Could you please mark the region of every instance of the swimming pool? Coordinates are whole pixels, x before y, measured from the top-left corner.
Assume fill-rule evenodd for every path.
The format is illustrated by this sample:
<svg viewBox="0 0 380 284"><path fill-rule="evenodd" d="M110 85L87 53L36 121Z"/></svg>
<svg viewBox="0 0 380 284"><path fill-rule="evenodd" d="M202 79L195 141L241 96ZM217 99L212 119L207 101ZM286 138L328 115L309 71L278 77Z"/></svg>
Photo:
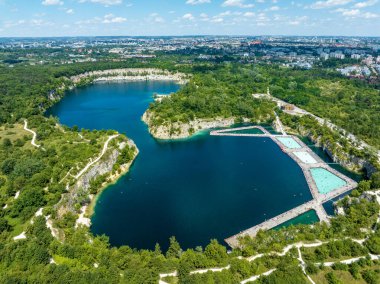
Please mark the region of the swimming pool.
<svg viewBox="0 0 380 284"><path fill-rule="evenodd" d="M307 152L303 151L304 152L293 152L294 155L304 163L309 164L314 164L318 162Z"/></svg>
<svg viewBox="0 0 380 284"><path fill-rule="evenodd" d="M297 149L302 148L293 138L289 137L277 137L276 139L282 143L282 144L288 148L293 149Z"/></svg>
<svg viewBox="0 0 380 284"><path fill-rule="evenodd" d="M311 168L310 171L313 178L317 186L319 193L325 194L346 185L347 184L344 180L327 170L323 168Z"/></svg>

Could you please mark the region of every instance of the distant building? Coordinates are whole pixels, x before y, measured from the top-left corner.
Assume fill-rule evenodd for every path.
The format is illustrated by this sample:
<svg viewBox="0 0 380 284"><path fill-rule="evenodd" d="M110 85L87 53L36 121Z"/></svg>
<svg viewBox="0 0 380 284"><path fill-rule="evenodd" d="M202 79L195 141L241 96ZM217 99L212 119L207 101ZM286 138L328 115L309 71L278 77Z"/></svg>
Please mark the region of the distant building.
<svg viewBox="0 0 380 284"><path fill-rule="evenodd" d="M330 56L329 55L328 53L321 53L320 58L322 58L324 60L328 60Z"/></svg>
<svg viewBox="0 0 380 284"><path fill-rule="evenodd" d="M355 59L359 60L361 57L361 55L359 54L352 54L351 57L351 59Z"/></svg>
<svg viewBox="0 0 380 284"><path fill-rule="evenodd" d="M345 55L339 52L332 52L334 53L330 53L330 57L333 58L340 59L344 59L345 57Z"/></svg>
<svg viewBox="0 0 380 284"><path fill-rule="evenodd" d="M373 57L371 56L369 56L363 60L365 64L370 65L373 63Z"/></svg>

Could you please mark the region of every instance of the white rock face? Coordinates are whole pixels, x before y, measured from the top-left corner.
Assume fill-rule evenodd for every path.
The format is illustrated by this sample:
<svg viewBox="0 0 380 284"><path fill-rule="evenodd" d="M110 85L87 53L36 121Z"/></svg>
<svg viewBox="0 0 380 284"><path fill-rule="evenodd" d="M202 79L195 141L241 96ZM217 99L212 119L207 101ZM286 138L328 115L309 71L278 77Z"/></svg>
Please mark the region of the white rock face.
<svg viewBox="0 0 380 284"><path fill-rule="evenodd" d="M39 208L39 209L35 214L36 217L44 215L43 214L43 208Z"/></svg>
<svg viewBox="0 0 380 284"><path fill-rule="evenodd" d="M91 225L91 220L89 218L85 217L84 216L87 209L87 206L83 206L81 209L81 212L78 219L76 221L76 226L75 224L76 229L79 225L85 225L83 226L90 227Z"/></svg>
<svg viewBox="0 0 380 284"><path fill-rule="evenodd" d="M123 69L117 69L98 71L89 72L75 76L70 78L74 83L78 83L82 79L90 77L95 77L94 82L122 81L144 81L148 80L153 81L175 81L180 84L184 84L188 82L188 75L181 73L172 73L168 71L159 69L149 68L127 68Z"/></svg>
<svg viewBox="0 0 380 284"><path fill-rule="evenodd" d="M229 127L235 123L235 118L215 118L211 120L201 119L196 119L187 123L175 123L170 126L166 125L161 125L153 129L150 126L149 129L150 133L156 138L161 139L175 139L186 138L201 130L216 128L221 127ZM151 118L149 112L145 112L142 118L145 123L149 124ZM171 129L174 130L172 134Z"/></svg>
<svg viewBox="0 0 380 284"><path fill-rule="evenodd" d="M25 232L22 232L21 234L13 238L13 240L17 240L26 239L26 235Z"/></svg>

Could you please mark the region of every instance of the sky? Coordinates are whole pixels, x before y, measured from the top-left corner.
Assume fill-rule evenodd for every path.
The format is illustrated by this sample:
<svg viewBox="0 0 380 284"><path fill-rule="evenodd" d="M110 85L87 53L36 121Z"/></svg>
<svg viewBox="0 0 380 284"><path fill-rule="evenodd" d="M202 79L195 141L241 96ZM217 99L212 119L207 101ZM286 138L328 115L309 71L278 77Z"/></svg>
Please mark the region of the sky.
<svg viewBox="0 0 380 284"><path fill-rule="evenodd" d="M349 36L380 36L380 0L307 0L303 1L273 0L0 0L0 37L34 37L57 36L135 36L186 35L304 35L314 36L332 35Z"/></svg>

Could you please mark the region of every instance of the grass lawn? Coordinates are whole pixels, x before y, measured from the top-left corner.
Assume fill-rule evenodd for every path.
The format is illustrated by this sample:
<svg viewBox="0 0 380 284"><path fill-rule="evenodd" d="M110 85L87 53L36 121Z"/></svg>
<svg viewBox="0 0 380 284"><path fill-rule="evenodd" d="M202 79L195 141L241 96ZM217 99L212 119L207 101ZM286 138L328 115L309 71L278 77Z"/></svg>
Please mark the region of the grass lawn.
<svg viewBox="0 0 380 284"><path fill-rule="evenodd" d="M19 124L15 124L11 126L8 126L4 125L0 126L0 145L4 139L8 138L12 143L12 144L16 142L17 139L19 139L25 143L23 147L26 149L27 148L33 148L33 147L30 142L32 139L32 133L28 132L23 129L23 125Z"/></svg>
<svg viewBox="0 0 380 284"><path fill-rule="evenodd" d="M328 273L332 271L335 275L341 282L343 284L366 284L366 282L362 279L354 279L350 273L351 272L345 271L338 271L340 270L335 271L332 269L327 267L323 270L319 271L319 273L314 275L310 275L310 277L316 282L314 283L323 284L329 284L325 276Z"/></svg>

